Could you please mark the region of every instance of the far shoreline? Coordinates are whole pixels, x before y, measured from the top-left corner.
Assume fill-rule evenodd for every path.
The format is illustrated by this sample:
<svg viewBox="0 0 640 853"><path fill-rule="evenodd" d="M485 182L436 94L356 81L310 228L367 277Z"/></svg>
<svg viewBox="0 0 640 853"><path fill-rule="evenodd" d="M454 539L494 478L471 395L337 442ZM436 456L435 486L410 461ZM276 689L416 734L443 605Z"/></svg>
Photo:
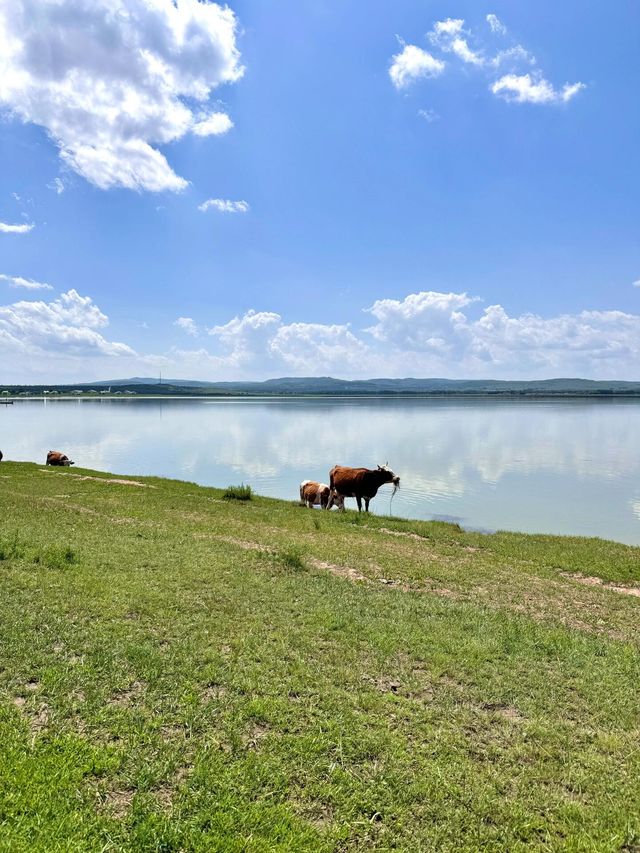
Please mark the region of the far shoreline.
<svg viewBox="0 0 640 853"><path fill-rule="evenodd" d="M44 395L40 394L26 395L8 395L0 398L0 405L4 402L38 401L47 402L66 401L93 402L97 401L184 400L227 401L250 400L276 400L281 401L306 399L351 400L355 399L362 400L498 400L515 402L538 401L587 400L595 401L622 400L640 401L640 392L613 392L605 394L583 392L567 393L511 393L507 391L474 393L463 392L443 393L380 393L342 394L302 393L280 394L276 393L232 394L117 394L86 394L78 395L68 394Z"/></svg>

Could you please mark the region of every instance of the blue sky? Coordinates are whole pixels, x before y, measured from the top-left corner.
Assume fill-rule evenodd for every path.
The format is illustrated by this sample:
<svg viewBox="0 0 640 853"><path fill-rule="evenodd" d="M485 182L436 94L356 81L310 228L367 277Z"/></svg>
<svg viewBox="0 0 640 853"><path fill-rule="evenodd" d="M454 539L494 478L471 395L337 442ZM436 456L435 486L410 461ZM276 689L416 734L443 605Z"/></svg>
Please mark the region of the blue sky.
<svg viewBox="0 0 640 853"><path fill-rule="evenodd" d="M79 381L136 374L219 379L288 375L533 377L571 375L640 380L640 251L638 221L640 125L638 44L640 20L634 4L418 2L235 2L228 11L193 0L63 0L21 0L0 6L0 277L0 381Z"/></svg>

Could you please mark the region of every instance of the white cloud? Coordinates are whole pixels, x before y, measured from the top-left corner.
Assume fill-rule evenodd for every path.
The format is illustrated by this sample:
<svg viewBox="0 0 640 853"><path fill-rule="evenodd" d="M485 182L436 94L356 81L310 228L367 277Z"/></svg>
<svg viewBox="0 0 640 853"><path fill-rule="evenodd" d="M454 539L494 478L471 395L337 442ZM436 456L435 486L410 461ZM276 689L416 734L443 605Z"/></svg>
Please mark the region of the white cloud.
<svg viewBox="0 0 640 853"><path fill-rule="evenodd" d="M250 309L242 318L237 316L225 324L212 327L207 330L209 334L217 338L224 348L229 351L226 355L231 365L238 366L252 362L256 353L262 355L267 351L269 342L282 324L280 315L273 312L257 312Z"/></svg>
<svg viewBox="0 0 640 853"><path fill-rule="evenodd" d="M586 311L546 318L531 313L511 318L501 305L488 306L476 319L469 315L474 300L466 294L423 292L409 295L404 300L378 299L367 311L376 318L377 324L367 330L379 342L390 347L387 364L412 363L414 375L431 371L450 376L519 377L539 378L562 375L603 376L613 378L635 378L640 370L640 316L617 311Z"/></svg>
<svg viewBox="0 0 640 853"><path fill-rule="evenodd" d="M493 83L490 89L494 94L510 102L521 103L546 104L555 103L565 103L569 101L581 90L585 88L585 84L579 82L572 84L565 84L561 90L556 90L551 83L539 75L533 76L527 73L522 75L508 74Z"/></svg>
<svg viewBox="0 0 640 853"><path fill-rule="evenodd" d="M104 333L109 319L90 298L71 290L50 301L22 301L0 307L0 361L11 368L11 382L30 374L36 380L53 376L72 381L113 375L113 358L117 356L120 375L144 375L151 366L184 378L235 379L290 375L330 375L347 377L388 376L434 376L496 378L546 378L554 376L578 376L632 380L640 375L640 315L616 311L582 311L546 317L531 313L511 316L502 305L482 306L478 298L463 292L422 291L399 298L379 298L365 310L373 322L361 332L344 323L286 322L278 312L250 310L208 330L210 346L196 349L173 348L163 354L137 355L128 344L110 341ZM188 335L206 328L199 318L179 317L174 324ZM5 281L17 278L3 275Z"/></svg>
<svg viewBox="0 0 640 853"><path fill-rule="evenodd" d="M465 28L465 21L461 18L448 18L435 22L426 36L429 42L444 54L452 54L464 64L489 73L493 69L501 69L502 76L491 83L490 91L507 101L517 103L555 104L570 102L585 86L583 82L568 83L558 90L539 72L521 73L523 66L536 66L536 58L520 44L513 44L501 50L492 57L488 57L482 44L477 48L470 46L469 39L476 42L472 32ZM444 71L445 62L414 45L404 45L402 52L393 57L389 73L396 88L402 89L421 77L434 76ZM485 18L493 33L502 36L507 34L506 27L495 14L490 13Z"/></svg>
<svg viewBox="0 0 640 853"><path fill-rule="evenodd" d="M374 318L374 324L360 333L346 324L285 322L279 313L253 310L207 330L213 340L211 347L194 350L172 349L163 356L145 356L145 363L197 378L262 378L287 375L330 375L347 377L388 376L435 376L494 378L544 378L569 375L606 378L636 378L640 371L640 316L617 311L588 311L547 317L531 314L512 316L499 304L483 308L478 299L465 293L427 291L407 295L404 299L378 299L366 311Z"/></svg>
<svg viewBox="0 0 640 853"><path fill-rule="evenodd" d="M158 147L179 139L191 130L201 135L224 132L231 124L220 112L205 118L191 111L194 102L205 106L212 91L221 84L236 81L243 73L236 44L237 19L228 7L192 0L18 0L0 5L0 101L15 117L44 127L60 149L60 156L71 168L102 189L119 186L140 190L181 190L188 183L175 173Z"/></svg>
<svg viewBox="0 0 640 853"><path fill-rule="evenodd" d="M478 66L484 65L485 61L483 56L469 47L467 40L463 36L469 34L464 29L464 19L448 19L436 22L428 35L429 41L443 51L453 53L464 62Z"/></svg>
<svg viewBox="0 0 640 853"><path fill-rule="evenodd" d="M492 13L486 15L486 20L492 32L501 35L505 35L507 31L506 27L496 15Z"/></svg>
<svg viewBox="0 0 640 853"><path fill-rule="evenodd" d="M440 42L443 41L447 44L452 39L464 32L464 19L456 19L448 18L444 20L435 22L432 31L427 35L433 43L440 45Z"/></svg>
<svg viewBox="0 0 640 853"><path fill-rule="evenodd" d="M434 110L428 109L419 109L417 112L418 116L419 116L429 123L436 121L440 117Z"/></svg>
<svg viewBox="0 0 640 853"><path fill-rule="evenodd" d="M378 321L375 325L366 330L378 340L406 350L443 352L449 348L453 339L452 334L458 324L465 321L464 315L460 313L460 309L466 307L476 300L465 293L460 294L427 291L408 295L404 300L386 299L377 300L367 311Z"/></svg>
<svg viewBox="0 0 640 853"><path fill-rule="evenodd" d="M174 321L174 325L179 327L187 334L194 337L198 336L198 328L195 322L192 318L186 317L179 317Z"/></svg>
<svg viewBox="0 0 640 853"><path fill-rule="evenodd" d="M10 287L17 288L22 288L32 290L53 290L53 288L50 284L44 283L29 279L24 278L20 276L12 276L4 274L0 274L0 280L8 282Z"/></svg>
<svg viewBox="0 0 640 853"><path fill-rule="evenodd" d="M633 283L634 288L635 287L640 287L640 279L639 279L635 281Z"/></svg>
<svg viewBox="0 0 640 853"><path fill-rule="evenodd" d="M445 63L424 50L414 45L404 45L401 52L393 56L389 71L389 75L393 84L398 90L406 88L413 82L419 79L435 77L442 73L445 67Z"/></svg>
<svg viewBox="0 0 640 853"><path fill-rule="evenodd" d="M34 223L16 224L11 224L0 222L0 233L11 233L20 234L29 233L34 227Z"/></svg>
<svg viewBox="0 0 640 853"><path fill-rule="evenodd" d="M490 61L490 65L497 68L501 65L510 64L515 65L522 62L532 65L536 65L536 58L528 52L525 48L518 44L510 48L500 51Z"/></svg>
<svg viewBox="0 0 640 853"><path fill-rule="evenodd" d="M195 134L199 136L221 135L227 132L233 127L233 123L227 114L219 112L215 112L194 124L192 129Z"/></svg>
<svg viewBox="0 0 640 853"><path fill-rule="evenodd" d="M369 348L350 331L347 324L325 324L297 322L285 324L279 314L272 312L258 312L251 310L241 317L235 317L226 324L208 329L209 334L215 337L221 346L221 353L217 355L218 365L234 370L241 375L261 375L279 373L325 374L331 370L338 372L357 370L365 363Z"/></svg>
<svg viewBox="0 0 640 853"><path fill-rule="evenodd" d="M30 358L71 357L136 355L127 344L108 341L98 330L108 325L108 318L88 296L82 296L72 289L50 302L38 301L23 301L0 307L0 348L5 358L9 355L23 354Z"/></svg>
<svg viewBox="0 0 640 853"><path fill-rule="evenodd" d="M248 212L250 208L248 202L241 200L236 201L214 198L216 199L210 199L197 206L200 211L205 212L211 208L214 208L220 212L233 213L239 212L244 213Z"/></svg>
<svg viewBox="0 0 640 853"><path fill-rule="evenodd" d="M59 177L55 177L51 183L47 184L47 188L54 190L58 195L63 193L65 189L65 186L63 182Z"/></svg>
<svg viewBox="0 0 640 853"><path fill-rule="evenodd" d="M293 323L280 327L270 344L270 353L289 367L301 372L308 371L324 373L334 371L349 371L361 369L369 348L353 334L345 324L324 325L313 323Z"/></svg>

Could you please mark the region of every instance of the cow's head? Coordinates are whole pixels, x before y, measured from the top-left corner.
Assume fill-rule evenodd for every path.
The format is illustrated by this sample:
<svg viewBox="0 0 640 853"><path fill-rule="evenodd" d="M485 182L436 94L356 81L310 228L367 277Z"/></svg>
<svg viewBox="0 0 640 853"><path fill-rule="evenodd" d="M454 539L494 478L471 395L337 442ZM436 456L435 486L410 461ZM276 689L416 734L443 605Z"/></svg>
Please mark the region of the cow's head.
<svg viewBox="0 0 640 853"><path fill-rule="evenodd" d="M335 504L340 510L344 510L345 506L344 501L344 496L339 493L334 489L330 491L327 507L330 510Z"/></svg>
<svg viewBox="0 0 640 853"><path fill-rule="evenodd" d="M394 493L400 486L400 477L393 472L389 467L388 463L384 465L378 465L377 468L378 471L384 474L384 478L381 482L385 483L389 482L393 484L394 488Z"/></svg>

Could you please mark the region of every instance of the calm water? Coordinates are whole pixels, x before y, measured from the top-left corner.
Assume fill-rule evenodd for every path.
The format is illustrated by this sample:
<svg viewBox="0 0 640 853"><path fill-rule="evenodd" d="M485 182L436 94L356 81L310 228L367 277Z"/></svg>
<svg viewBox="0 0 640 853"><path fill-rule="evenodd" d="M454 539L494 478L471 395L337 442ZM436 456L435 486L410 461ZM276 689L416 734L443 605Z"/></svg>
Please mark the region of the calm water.
<svg viewBox="0 0 640 853"><path fill-rule="evenodd" d="M640 403L625 401L500 402L496 401L373 400L216 400L23 401L0 407L0 447L8 459L43 461L49 448L66 452L81 466L128 474L151 474L191 480L206 485L250 484L262 494L295 500L301 479L328 480L328 469L335 463L372 466L386 461L403 480L391 506L393 514L418 518L447 518L473 528L594 535L640 545ZM389 514L391 486L384 486L371 504L377 514Z"/></svg>

